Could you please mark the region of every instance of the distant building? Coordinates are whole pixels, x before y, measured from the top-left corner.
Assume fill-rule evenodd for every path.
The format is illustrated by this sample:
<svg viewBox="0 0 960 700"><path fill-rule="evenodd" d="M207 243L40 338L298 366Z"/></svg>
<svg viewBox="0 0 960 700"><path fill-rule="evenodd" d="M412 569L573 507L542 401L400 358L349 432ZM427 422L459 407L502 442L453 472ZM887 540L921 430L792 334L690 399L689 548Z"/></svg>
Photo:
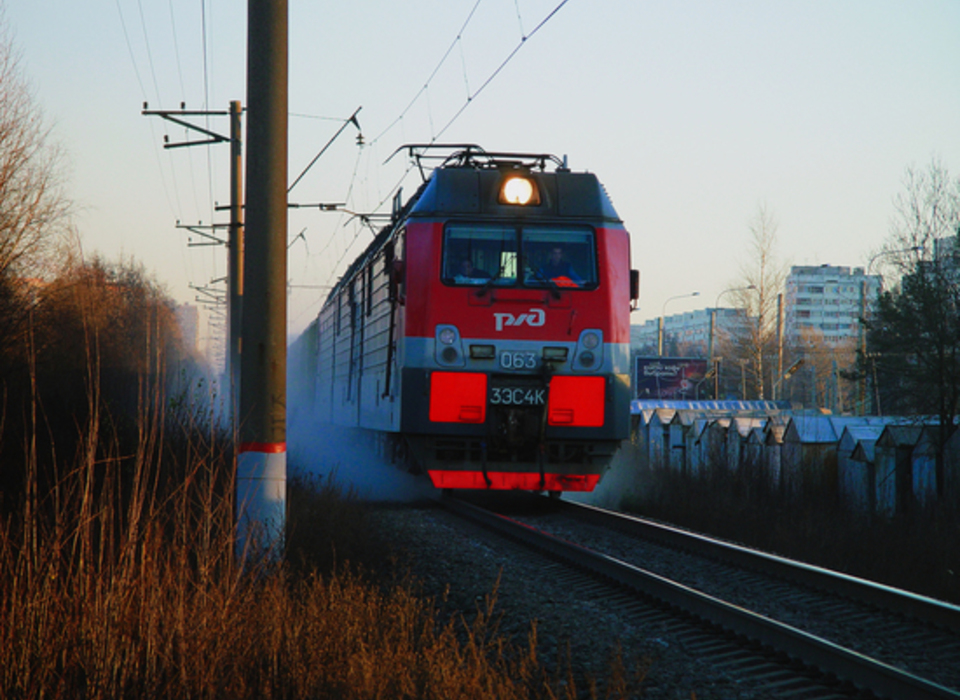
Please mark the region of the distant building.
<svg viewBox="0 0 960 700"><path fill-rule="evenodd" d="M881 277L877 275L866 275L862 267L833 266L825 264L818 266L793 266L786 281L784 335L788 341L796 342L813 334L821 336L824 342L834 346L857 340L859 335L861 315L875 300L881 288Z"/></svg>
<svg viewBox="0 0 960 700"><path fill-rule="evenodd" d="M711 314L715 311L714 334L715 353L721 340L737 333L743 326L747 317L744 309L726 308L707 308L664 317L664 354L669 355L673 353L669 348L673 348L682 355L707 357L709 353ZM658 344L659 318L654 318L640 325L631 325L631 348L635 353L655 355Z"/></svg>
<svg viewBox="0 0 960 700"><path fill-rule="evenodd" d="M939 267L940 272L948 283L955 285L960 283L960 229L957 235L934 239L933 253L934 261Z"/></svg>

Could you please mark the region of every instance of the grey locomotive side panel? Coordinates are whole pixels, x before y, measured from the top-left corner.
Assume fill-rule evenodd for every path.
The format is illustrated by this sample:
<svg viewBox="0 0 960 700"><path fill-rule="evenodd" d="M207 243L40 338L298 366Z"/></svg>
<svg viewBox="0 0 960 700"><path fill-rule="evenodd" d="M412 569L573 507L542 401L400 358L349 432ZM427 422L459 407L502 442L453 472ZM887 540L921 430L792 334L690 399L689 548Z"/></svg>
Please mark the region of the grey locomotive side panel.
<svg viewBox="0 0 960 700"><path fill-rule="evenodd" d="M317 366L317 399L319 420L341 426L391 431L399 429L399 374L396 348L400 331L401 312L390 296L390 278L382 252L357 271L353 279L339 287L326 303L320 315L320 336Z"/></svg>
<svg viewBox="0 0 960 700"><path fill-rule="evenodd" d="M358 388L359 404L359 425L364 428L385 431L396 430L399 424L396 415L399 404L394 401L397 391L396 353L391 350L391 346L396 347L398 329L397 325L398 315L390 298L390 283L382 258L378 257L365 273L370 297L365 300L366 308L363 315L364 327L364 343L362 359L363 370Z"/></svg>
<svg viewBox="0 0 960 700"><path fill-rule="evenodd" d="M333 369L334 319L332 314L325 307L319 318L319 333L314 403L316 408L317 420L323 423L330 423L332 419L333 407L332 403L333 399L332 389L333 385Z"/></svg>

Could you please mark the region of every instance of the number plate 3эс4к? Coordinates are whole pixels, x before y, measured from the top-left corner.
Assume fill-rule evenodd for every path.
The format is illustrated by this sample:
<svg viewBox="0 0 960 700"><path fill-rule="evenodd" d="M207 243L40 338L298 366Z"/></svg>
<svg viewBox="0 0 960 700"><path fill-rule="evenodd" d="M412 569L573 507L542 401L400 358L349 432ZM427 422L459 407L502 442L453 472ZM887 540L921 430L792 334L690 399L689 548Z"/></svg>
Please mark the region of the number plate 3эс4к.
<svg viewBox="0 0 960 700"><path fill-rule="evenodd" d="M491 405L520 406L543 406L546 402L547 389L542 387L498 386L493 386L490 390L489 401Z"/></svg>

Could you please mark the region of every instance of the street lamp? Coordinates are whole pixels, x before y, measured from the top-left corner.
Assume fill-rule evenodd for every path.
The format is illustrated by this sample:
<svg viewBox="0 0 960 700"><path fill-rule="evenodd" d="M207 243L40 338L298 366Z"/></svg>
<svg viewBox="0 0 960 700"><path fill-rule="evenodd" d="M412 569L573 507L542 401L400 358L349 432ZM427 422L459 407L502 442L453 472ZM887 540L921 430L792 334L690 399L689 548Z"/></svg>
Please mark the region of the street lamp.
<svg viewBox="0 0 960 700"><path fill-rule="evenodd" d="M705 374L701 380L696 383L695 388L695 400L699 400L699 395L700 385L714 377L716 373L715 368L711 367Z"/></svg>
<svg viewBox="0 0 960 700"><path fill-rule="evenodd" d="M804 359L802 357L792 364L774 384L772 392L774 401L778 399L778 389L782 381L789 379L804 363Z"/></svg>
<svg viewBox="0 0 960 700"><path fill-rule="evenodd" d="M717 295L714 308L710 309L710 320L708 350L708 363L712 368L714 361L714 342L717 313L721 297L726 294L732 292L754 290L758 289L753 283L747 286L729 288L722 291ZM714 375L714 399L718 399L719 387L719 366Z"/></svg>
<svg viewBox="0 0 960 700"><path fill-rule="evenodd" d="M659 319L658 328L658 356L663 357L664 320L667 304L671 301L682 298L693 297L699 296L699 292L695 290L695 292L673 296L669 298L664 302L661 315Z"/></svg>

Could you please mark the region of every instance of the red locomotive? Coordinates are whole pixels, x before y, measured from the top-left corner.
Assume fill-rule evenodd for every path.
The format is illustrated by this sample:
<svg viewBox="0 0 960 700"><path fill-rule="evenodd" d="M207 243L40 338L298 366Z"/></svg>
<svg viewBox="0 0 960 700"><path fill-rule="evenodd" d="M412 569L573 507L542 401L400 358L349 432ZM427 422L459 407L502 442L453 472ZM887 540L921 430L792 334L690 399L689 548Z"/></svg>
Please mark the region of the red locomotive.
<svg viewBox="0 0 960 700"><path fill-rule="evenodd" d="M630 270L630 238L595 174L571 172L561 160L548 155L490 153L468 145L447 156L403 207L396 199L392 220L348 269L328 297L318 317L295 346L312 370L311 381L291 389L312 393L315 420L376 432L394 455L427 472L435 487L446 489L520 489L551 492L592 490L629 431L629 318L631 301L638 298L638 272ZM432 148L409 147L419 161L434 157Z"/></svg>

